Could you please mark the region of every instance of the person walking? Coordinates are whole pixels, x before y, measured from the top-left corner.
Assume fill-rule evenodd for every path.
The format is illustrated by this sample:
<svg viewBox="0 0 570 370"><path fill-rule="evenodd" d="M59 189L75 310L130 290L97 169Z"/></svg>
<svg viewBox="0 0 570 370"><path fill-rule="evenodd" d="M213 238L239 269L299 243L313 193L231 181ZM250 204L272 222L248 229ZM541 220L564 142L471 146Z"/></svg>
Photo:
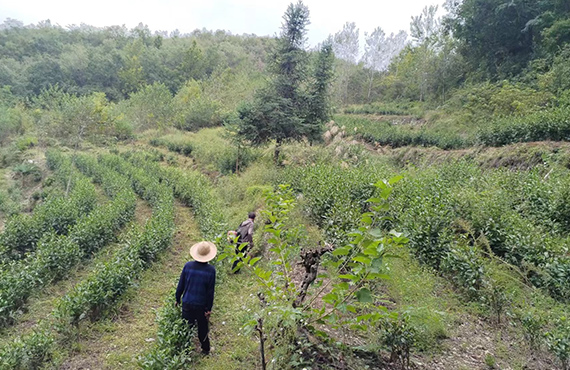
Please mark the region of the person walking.
<svg viewBox="0 0 570 370"><path fill-rule="evenodd" d="M207 263L217 255L217 249L214 243L203 241L193 245L190 249L190 254L194 260L186 263L182 271L176 291L176 306L178 307L182 301L182 316L192 328L197 324L198 330L198 337L201 345L202 353L206 355L210 353L210 343L208 335L209 330L208 326L213 304L216 273L214 266Z"/></svg>
<svg viewBox="0 0 570 370"><path fill-rule="evenodd" d="M253 235L254 223L256 215L255 212L249 212L248 219L242 222L236 231L237 238L236 251L236 255L239 255L240 252L243 253L244 258L246 256L248 251L253 247ZM236 270L238 264L242 259L238 257L234 262L232 268L235 274L239 271L239 268ZM244 246L245 242L248 245Z"/></svg>

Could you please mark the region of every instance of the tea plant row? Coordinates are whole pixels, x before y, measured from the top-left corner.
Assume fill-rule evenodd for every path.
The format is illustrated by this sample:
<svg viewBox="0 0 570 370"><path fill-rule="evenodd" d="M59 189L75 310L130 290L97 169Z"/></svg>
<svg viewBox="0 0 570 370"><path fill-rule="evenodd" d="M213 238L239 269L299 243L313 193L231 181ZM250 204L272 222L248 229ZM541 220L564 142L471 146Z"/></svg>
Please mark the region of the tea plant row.
<svg viewBox="0 0 570 370"><path fill-rule="evenodd" d="M406 146L421 146L428 147L433 146L448 150L467 147L475 144L471 138L467 138L454 133L427 127L416 127L405 124L399 125L393 124L387 121L373 121L363 118L347 116L348 115L337 115L334 120L338 126L344 126L348 134L354 135L369 143L374 144L389 146L394 148Z"/></svg>
<svg viewBox="0 0 570 370"><path fill-rule="evenodd" d="M128 177L130 183L137 193L150 202L154 212L141 231L133 231L125 245L116 252L112 259L95 267L92 273L82 281L70 292L59 301L52 314L54 321L50 323L45 322L31 334L15 340L0 350L1 368L33 368L51 360L56 350L56 343L62 343L71 338L81 322L86 319L95 320L102 316L121 296L133 283L143 269L150 265L159 252L170 246L174 230L174 212L172 190L147 174L143 168L136 168L115 155L102 155L98 164L109 169L117 170ZM88 173L96 174L95 178L105 179L105 175L101 175L93 169L94 161L84 157L77 160L78 166ZM115 187L109 186L109 191Z"/></svg>
<svg viewBox="0 0 570 370"><path fill-rule="evenodd" d="M530 284L540 288L561 302L570 300L570 259L567 254L570 248L568 203L570 183L570 175L567 170L546 167L527 172L514 173L504 170L483 172L476 164L460 162L423 169L410 169L403 173L405 180L395 189L389 216L384 221L382 227L387 230L394 228L405 231L410 240L409 247L420 261L450 278L469 299L484 304L499 322L510 308L515 321L520 324L522 320L516 313L518 307L509 307L511 298L502 282L495 279L488 266L498 264L519 274L522 285ZM373 190L370 184L394 170L387 167L364 166L348 169L332 165L318 165L309 167L287 169L281 181L290 181L302 195L308 214L324 229L327 236L333 243L342 242L344 235L354 229L354 214L368 207L367 200ZM565 343L570 341L570 331L554 328L550 325L542 325L538 331L550 330L548 335L558 338L547 343ZM548 345L552 352L559 356L554 349L556 345Z"/></svg>
<svg viewBox="0 0 570 370"><path fill-rule="evenodd" d="M51 193L44 202L37 206L32 215L19 214L12 217L6 223L4 232L0 236L0 262L6 262L23 258L26 253L34 251L41 238L46 234L53 232L59 235L66 235L80 217L90 212L96 204L96 194L95 189L88 179L73 170L71 160L67 158L58 158L48 155L48 162L50 169L54 170L54 177L61 187L66 188L69 192L68 199L62 191Z"/></svg>
<svg viewBox="0 0 570 370"><path fill-rule="evenodd" d="M377 121L345 115L338 115L335 119L338 126L345 126L348 132L357 136L370 143L394 147L411 146L434 146L443 149L457 149L475 145L494 146L501 146L521 142L544 141L568 141L570 137L570 107L565 106L543 110L523 116L517 116L499 117L465 135L454 134L443 128L437 129L429 126L417 127L406 124L401 125L393 124L387 121Z"/></svg>
<svg viewBox="0 0 570 370"><path fill-rule="evenodd" d="M570 106L566 106L545 110L519 117L500 118L488 125L480 129L477 135L477 141L484 145L493 146L500 146L520 142L542 141L546 140L559 141L566 141L570 140Z"/></svg>
<svg viewBox="0 0 570 370"><path fill-rule="evenodd" d="M220 204L214 195L211 183L207 178L197 171L183 171L177 168L160 166L157 162L158 158L146 152L136 152L123 155L137 167L144 164L147 172L172 187L175 197L191 209L199 225L204 240L216 241L219 245L220 237L226 230L226 224ZM140 364L143 368L152 369L185 368L190 360L188 350L190 349L191 335L187 324L180 315L180 309L174 306L174 293L172 292L165 301L165 305L160 311L158 319L158 328L156 345L140 359ZM218 281L223 280L223 276L218 276Z"/></svg>
<svg viewBox="0 0 570 370"><path fill-rule="evenodd" d="M24 259L12 262L5 266L0 276L0 320L3 325L13 322L16 315L34 291L66 276L72 267L104 246L115 240L116 232L133 218L136 202L136 198L131 189L123 185L128 185L120 175L115 172L105 171L103 186L116 188L115 193L109 193L113 200L108 203L97 207L91 213L83 215L76 224L72 226L67 236L61 236L53 232L48 233L38 241L36 250L27 254ZM58 155L52 152L48 152L48 158ZM82 177L77 183L88 180ZM122 187L116 186L123 183Z"/></svg>

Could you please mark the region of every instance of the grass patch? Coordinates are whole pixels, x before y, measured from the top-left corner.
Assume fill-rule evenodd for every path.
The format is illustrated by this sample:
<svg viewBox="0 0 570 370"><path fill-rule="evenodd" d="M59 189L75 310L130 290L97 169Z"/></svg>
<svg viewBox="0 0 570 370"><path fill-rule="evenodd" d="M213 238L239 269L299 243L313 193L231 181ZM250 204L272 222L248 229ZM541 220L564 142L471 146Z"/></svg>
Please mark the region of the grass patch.
<svg viewBox="0 0 570 370"><path fill-rule="evenodd" d="M447 282L420 265L410 255L406 250L402 250L399 258L391 258L386 260L386 266L389 270L389 279L385 282L389 297L396 302L397 311L408 315L411 324L417 331L417 346L419 350L431 352L439 347L439 341L448 336L449 329L460 313L464 311L460 301Z"/></svg>
<svg viewBox="0 0 570 370"><path fill-rule="evenodd" d="M229 138L224 128L223 127L203 129L196 133L177 132L158 137L154 137L149 140L150 145L165 147L171 151L193 158L203 171L210 173L216 172L226 174L242 171L259 156L260 151L252 148L238 148Z"/></svg>

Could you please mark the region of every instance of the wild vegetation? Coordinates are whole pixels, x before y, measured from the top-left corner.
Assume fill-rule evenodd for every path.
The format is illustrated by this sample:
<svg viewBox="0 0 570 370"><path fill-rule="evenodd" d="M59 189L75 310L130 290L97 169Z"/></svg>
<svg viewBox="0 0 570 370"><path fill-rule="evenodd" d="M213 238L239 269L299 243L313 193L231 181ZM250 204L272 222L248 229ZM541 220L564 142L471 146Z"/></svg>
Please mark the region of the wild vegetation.
<svg viewBox="0 0 570 370"><path fill-rule="evenodd" d="M0 369L79 368L212 369L360 369L364 368L473 369L568 369L570 365L570 144L570 8L566 1L446 0L442 18L434 4L412 19L409 32L387 34L379 27L365 35L361 54L358 25L350 23L311 50L305 41L311 13L301 1L286 8L279 37L267 38L201 30L189 34L152 32L142 24L130 31L124 27L54 26L48 21L29 26L8 18L0 29ZM218 247L216 296L211 321L212 354L206 358L195 354L193 336L175 304L173 289L190 245L200 240L214 241ZM238 226L250 210L258 213L252 251L239 253L225 232ZM240 273L230 267L237 261Z"/></svg>

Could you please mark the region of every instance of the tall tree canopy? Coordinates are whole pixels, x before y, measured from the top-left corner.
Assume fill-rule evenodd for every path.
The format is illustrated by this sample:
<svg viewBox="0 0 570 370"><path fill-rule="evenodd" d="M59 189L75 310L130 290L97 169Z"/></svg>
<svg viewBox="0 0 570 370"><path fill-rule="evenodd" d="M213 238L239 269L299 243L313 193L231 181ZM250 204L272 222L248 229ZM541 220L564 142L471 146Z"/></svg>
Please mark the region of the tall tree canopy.
<svg viewBox="0 0 570 370"><path fill-rule="evenodd" d="M478 69L484 77L497 78L509 77L519 73L524 69L530 60L541 56L544 51L552 52L570 41L570 23L568 19L570 12L570 3L566 0L466 0L459 4L452 4L451 8L454 12L447 22L454 34L462 43L461 52L471 64L473 69Z"/></svg>
<svg viewBox="0 0 570 370"><path fill-rule="evenodd" d="M309 9L301 1L289 5L284 15L281 33L271 59L269 70L272 77L271 82L257 94L253 102L242 106L239 110L238 133L255 145L263 144L271 140L276 140L275 160L278 161L280 145L284 142L306 138L312 141L319 139L323 122L329 117L328 98L328 88L332 74L333 55L331 46L327 43L322 47L317 59L313 75L308 77L309 55L305 49L307 27L309 23Z"/></svg>

